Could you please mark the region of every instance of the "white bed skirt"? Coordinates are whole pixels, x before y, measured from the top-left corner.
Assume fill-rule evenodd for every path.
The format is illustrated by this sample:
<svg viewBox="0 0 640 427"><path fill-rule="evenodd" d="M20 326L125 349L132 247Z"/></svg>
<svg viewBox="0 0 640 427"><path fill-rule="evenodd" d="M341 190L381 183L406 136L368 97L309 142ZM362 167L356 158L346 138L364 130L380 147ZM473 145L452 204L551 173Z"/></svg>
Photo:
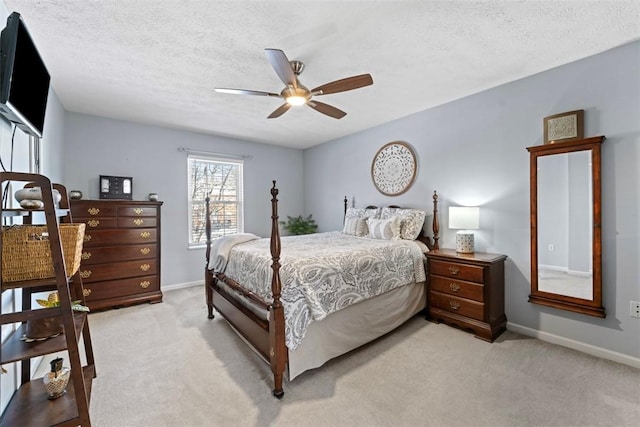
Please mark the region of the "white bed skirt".
<svg viewBox="0 0 640 427"><path fill-rule="evenodd" d="M419 282L398 288L370 299L365 300L329 315L321 321L311 323L303 340L294 351L288 350L288 376L289 382L309 369L318 368L328 361L376 339L398 327L426 307L426 289L425 282ZM238 298L244 305L260 317L266 320L269 313L247 300ZM230 295L237 294L231 288L222 282L218 283ZM232 327L251 349L255 350L237 330Z"/></svg>
<svg viewBox="0 0 640 427"><path fill-rule="evenodd" d="M331 314L321 321L311 323L304 338L298 347L293 351L289 351L288 377L290 381L307 370L320 367L329 360L346 353L371 341L393 330L412 317L426 306L426 287L424 281L401 287L386 293L353 305L345 309Z"/></svg>

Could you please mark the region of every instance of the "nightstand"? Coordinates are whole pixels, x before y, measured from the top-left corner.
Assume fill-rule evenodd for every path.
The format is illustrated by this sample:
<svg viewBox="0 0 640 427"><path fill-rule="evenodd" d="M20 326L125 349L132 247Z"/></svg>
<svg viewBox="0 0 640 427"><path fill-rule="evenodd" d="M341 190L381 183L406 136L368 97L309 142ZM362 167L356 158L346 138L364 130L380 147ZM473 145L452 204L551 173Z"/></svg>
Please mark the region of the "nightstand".
<svg viewBox="0 0 640 427"><path fill-rule="evenodd" d="M504 267L505 255L477 252L470 254L462 254L450 249L439 249L427 253L428 289L427 319L452 325L473 332L477 338L493 342L506 328L506 317L504 311Z"/></svg>

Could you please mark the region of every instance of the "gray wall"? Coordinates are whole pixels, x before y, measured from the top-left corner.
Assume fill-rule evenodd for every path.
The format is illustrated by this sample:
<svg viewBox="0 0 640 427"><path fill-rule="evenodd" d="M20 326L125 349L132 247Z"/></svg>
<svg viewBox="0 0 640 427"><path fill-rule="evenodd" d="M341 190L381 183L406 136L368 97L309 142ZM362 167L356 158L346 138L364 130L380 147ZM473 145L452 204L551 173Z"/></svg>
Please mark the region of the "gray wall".
<svg viewBox="0 0 640 427"><path fill-rule="evenodd" d="M188 249L187 168L187 154L178 151L179 147L222 153L253 156L244 163L245 211L245 230L267 238L270 232L270 189L272 180L277 180L280 191L280 216L301 214L303 207L303 151L190 132L137 124L74 113L67 113L65 125L65 167L64 181L68 189L77 189L83 192L85 198L98 198L98 175L133 176L133 199L145 200L150 192L157 192L164 203L162 209L161 281L163 286L202 281L205 255L203 249Z"/></svg>
<svg viewBox="0 0 640 427"><path fill-rule="evenodd" d="M506 315L512 323L633 357L640 357L640 320L629 316L629 300L640 300L638 267L640 263L639 232L640 204L638 198L640 153L640 41L586 59L520 80L337 140L306 150L304 156L305 186L305 210L316 218L322 230L340 229L342 219L339 207L343 196L355 197L356 205L392 203L404 205L430 207L432 190L439 190L441 204L439 216L443 247L454 247L455 233L447 228L447 205L478 204L481 208L481 229L476 231L476 250L509 255L506 267ZM529 181L529 155L525 147L542 144L542 121L545 116L578 109L585 109L585 136L607 135L603 148L602 180L603 200L603 279L606 320L527 303L530 286ZM401 139L413 145L420 160L417 181L408 192L398 197L386 197L376 191L370 177L371 160L383 143Z"/></svg>
<svg viewBox="0 0 640 427"><path fill-rule="evenodd" d="M43 153L41 171L54 181L60 181L62 168L63 123L64 111L53 89L50 88L49 93L42 141ZM4 166L9 170L17 172L30 172L31 166L28 135L18 129L15 133L12 144L12 126L5 118L0 118L0 153ZM2 366L8 371L0 376L0 414L4 410L19 384L19 373L16 362ZM1 294L2 313L8 313L21 304L21 293L14 291L8 291ZM0 18L3 23L0 28L4 28L4 23L10 12L4 3L0 1ZM13 329L9 325L2 325L2 342ZM12 192L22 187L23 183L17 183L12 187ZM11 160L12 146L13 144L13 161L11 166ZM32 366L32 373L37 366L36 362ZM12 193L9 197L13 198Z"/></svg>

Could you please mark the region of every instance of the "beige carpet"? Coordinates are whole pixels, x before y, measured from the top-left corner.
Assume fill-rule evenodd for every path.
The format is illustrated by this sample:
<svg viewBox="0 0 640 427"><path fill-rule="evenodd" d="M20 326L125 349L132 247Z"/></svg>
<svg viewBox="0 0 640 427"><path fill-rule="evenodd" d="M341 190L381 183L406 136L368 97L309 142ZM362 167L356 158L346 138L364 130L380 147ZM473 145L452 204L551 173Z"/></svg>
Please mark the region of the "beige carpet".
<svg viewBox="0 0 640 427"><path fill-rule="evenodd" d="M386 337L286 383L284 399L277 400L271 396L271 378L269 369L234 333L223 319L207 320L202 287L165 292L165 302L91 314L90 319L98 376L94 382L91 409L93 425L99 427L142 426L525 426L638 426L640 418L640 371L507 331L492 345L464 332L416 317Z"/></svg>

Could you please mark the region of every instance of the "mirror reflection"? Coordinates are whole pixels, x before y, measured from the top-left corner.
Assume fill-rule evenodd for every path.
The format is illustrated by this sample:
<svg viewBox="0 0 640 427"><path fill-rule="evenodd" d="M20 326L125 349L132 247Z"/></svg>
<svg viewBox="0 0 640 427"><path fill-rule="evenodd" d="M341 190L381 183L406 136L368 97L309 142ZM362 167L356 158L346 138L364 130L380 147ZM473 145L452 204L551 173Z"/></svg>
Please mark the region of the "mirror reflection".
<svg viewBox="0 0 640 427"><path fill-rule="evenodd" d="M592 226L593 222L592 207L591 151L575 151L575 152L538 157L538 290L582 299L593 300L592 237Z"/></svg>

